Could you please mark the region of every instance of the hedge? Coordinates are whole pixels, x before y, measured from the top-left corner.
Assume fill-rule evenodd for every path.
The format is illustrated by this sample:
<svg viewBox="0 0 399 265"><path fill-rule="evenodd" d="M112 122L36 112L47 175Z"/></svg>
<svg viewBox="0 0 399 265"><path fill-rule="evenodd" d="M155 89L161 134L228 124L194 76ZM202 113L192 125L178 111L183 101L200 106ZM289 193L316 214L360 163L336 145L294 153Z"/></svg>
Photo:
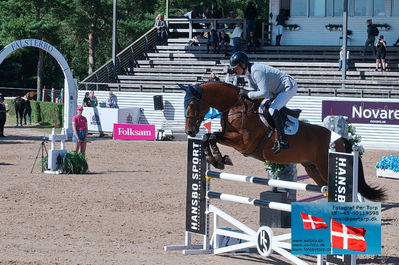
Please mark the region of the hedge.
<svg viewBox="0 0 399 265"><path fill-rule="evenodd" d="M32 123L47 124L56 125L63 128L63 104L58 103L46 102L35 101L31 100L32 116ZM15 109L13 104L13 100L9 99L6 99L5 102L9 111L7 114L7 123L16 123Z"/></svg>

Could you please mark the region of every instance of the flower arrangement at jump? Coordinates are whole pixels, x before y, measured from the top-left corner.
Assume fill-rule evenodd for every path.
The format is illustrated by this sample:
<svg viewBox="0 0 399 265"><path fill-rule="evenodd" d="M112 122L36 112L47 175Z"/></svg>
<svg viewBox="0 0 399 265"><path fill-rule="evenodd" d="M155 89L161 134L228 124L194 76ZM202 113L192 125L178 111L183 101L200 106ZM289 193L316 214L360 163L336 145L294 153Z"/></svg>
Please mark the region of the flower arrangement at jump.
<svg viewBox="0 0 399 265"><path fill-rule="evenodd" d="M68 151L63 158L59 159L57 171L58 170L64 174L83 174L87 173L88 169L88 165L84 155L82 153L78 153L74 151ZM41 160L42 171L48 170L48 156L46 156Z"/></svg>
<svg viewBox="0 0 399 265"><path fill-rule="evenodd" d="M376 164L375 168L377 169L377 176L382 177L395 178L399 179L399 156L395 156L392 155L388 156L383 156L380 161Z"/></svg>

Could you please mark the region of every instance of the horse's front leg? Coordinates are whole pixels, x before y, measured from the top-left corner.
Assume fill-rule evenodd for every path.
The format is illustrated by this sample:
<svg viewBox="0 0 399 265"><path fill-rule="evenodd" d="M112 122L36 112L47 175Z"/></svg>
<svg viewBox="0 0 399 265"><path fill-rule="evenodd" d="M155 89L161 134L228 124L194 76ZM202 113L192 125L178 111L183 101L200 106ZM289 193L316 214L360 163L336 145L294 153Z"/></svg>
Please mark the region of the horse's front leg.
<svg viewBox="0 0 399 265"><path fill-rule="evenodd" d="M209 144L212 150L214 156L218 165L219 166L215 168L222 169L224 169L224 165L233 165L232 161L231 160L228 155L222 156L222 155L217 145L217 142L220 140L224 139L224 133L222 132L215 132L211 134L209 138Z"/></svg>
<svg viewBox="0 0 399 265"><path fill-rule="evenodd" d="M209 138L210 140L211 133L206 133L208 134L204 134L202 141L202 145L206 159L207 162L212 165L216 168L218 168L218 164L215 158L212 153L210 146L210 143Z"/></svg>

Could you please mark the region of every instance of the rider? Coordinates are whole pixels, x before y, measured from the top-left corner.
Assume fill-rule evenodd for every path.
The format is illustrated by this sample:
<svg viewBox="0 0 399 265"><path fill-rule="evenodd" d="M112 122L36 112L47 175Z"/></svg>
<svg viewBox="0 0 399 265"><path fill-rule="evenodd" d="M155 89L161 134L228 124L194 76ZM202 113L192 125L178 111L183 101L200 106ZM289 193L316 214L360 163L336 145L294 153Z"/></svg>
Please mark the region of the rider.
<svg viewBox="0 0 399 265"><path fill-rule="evenodd" d="M266 98L262 103L266 102L266 100L272 100L269 108L269 112L274 122L278 135L278 139L273 146L272 150L276 153L283 149L288 149L289 145L285 136L283 120L281 116L280 109L285 106L290 99L296 94L297 88L297 82L288 74L270 66L262 64L251 64L247 55L242 52L235 52L230 59L230 65L234 72L239 75L245 75L248 79L253 91L251 91L244 89L240 89L240 95L247 98L251 99Z"/></svg>

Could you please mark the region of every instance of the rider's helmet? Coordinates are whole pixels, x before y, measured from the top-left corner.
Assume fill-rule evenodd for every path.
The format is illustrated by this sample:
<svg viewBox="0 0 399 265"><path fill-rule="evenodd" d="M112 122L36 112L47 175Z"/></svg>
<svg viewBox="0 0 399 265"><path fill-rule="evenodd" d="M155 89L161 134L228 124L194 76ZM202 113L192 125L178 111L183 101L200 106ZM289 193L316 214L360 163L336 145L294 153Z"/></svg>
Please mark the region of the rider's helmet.
<svg viewBox="0 0 399 265"><path fill-rule="evenodd" d="M233 68L237 66L242 66L242 64L246 64L247 67L249 64L249 57L243 52L234 52L230 58L230 64L231 68Z"/></svg>

